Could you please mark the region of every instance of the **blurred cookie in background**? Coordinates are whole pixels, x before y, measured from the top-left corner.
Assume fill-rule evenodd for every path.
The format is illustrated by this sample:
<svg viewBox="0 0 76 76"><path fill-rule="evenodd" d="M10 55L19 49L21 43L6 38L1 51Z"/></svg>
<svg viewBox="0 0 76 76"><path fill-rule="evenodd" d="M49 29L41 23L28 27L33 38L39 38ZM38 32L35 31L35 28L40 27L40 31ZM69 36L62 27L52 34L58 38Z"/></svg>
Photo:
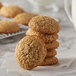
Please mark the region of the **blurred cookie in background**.
<svg viewBox="0 0 76 76"><path fill-rule="evenodd" d="M0 13L1 15L6 17L11 18L15 17L16 15L24 12L25 11L21 8L17 6L13 5L9 5L7 6L3 6L1 9Z"/></svg>
<svg viewBox="0 0 76 76"><path fill-rule="evenodd" d="M3 20L1 21L0 22L0 34L4 33L5 34L18 32L20 29L17 23L11 21Z"/></svg>
<svg viewBox="0 0 76 76"><path fill-rule="evenodd" d="M15 22L19 24L28 25L29 21L34 17L39 15L31 13L25 13L27 12L19 14L14 18L14 22Z"/></svg>

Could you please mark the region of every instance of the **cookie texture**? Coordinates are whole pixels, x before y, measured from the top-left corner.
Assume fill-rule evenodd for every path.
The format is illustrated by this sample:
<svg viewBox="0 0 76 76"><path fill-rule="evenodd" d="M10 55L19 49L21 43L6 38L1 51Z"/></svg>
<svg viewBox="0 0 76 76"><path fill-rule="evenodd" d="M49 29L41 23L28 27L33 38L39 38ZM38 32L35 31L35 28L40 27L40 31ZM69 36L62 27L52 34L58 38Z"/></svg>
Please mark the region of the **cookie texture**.
<svg viewBox="0 0 76 76"><path fill-rule="evenodd" d="M22 14L18 14L14 19L15 22L19 24L28 25L29 21L34 17L38 15L37 14L27 13L20 13Z"/></svg>
<svg viewBox="0 0 76 76"><path fill-rule="evenodd" d="M2 4L0 1L0 9L1 9L3 5Z"/></svg>
<svg viewBox="0 0 76 76"><path fill-rule="evenodd" d="M47 50L47 56L45 57L52 57L56 55L57 54L56 50Z"/></svg>
<svg viewBox="0 0 76 76"><path fill-rule="evenodd" d="M45 57L47 53L44 42L43 41L43 40L36 36L27 36L23 38L17 45L15 51L15 56L16 60L22 68L29 70L30 70L37 66L41 64L45 58Z"/></svg>
<svg viewBox="0 0 76 76"><path fill-rule="evenodd" d="M60 27L58 23L59 22L55 22L57 21L52 18L45 16L37 16L35 17L34 17L30 20L29 25L30 28L38 32L45 33L49 34L58 33L60 29Z"/></svg>
<svg viewBox="0 0 76 76"><path fill-rule="evenodd" d="M15 24L17 23L11 21L3 20L4 21L0 21L0 33L5 33L5 34L18 32L20 29L18 25L19 24Z"/></svg>
<svg viewBox="0 0 76 76"><path fill-rule="evenodd" d="M58 40L58 35L56 34L47 35L49 34L43 34L39 32L37 32L31 29L31 28L27 30L29 31L26 32L26 35L34 35L39 36L42 40L43 38L43 40L45 43L55 41L57 38Z"/></svg>
<svg viewBox="0 0 76 76"><path fill-rule="evenodd" d="M52 41L54 42L46 43L45 45L47 49L55 49L59 47L59 42L57 41Z"/></svg>
<svg viewBox="0 0 76 76"><path fill-rule="evenodd" d="M41 63L42 66L53 65L58 63L58 59L55 57L47 57L49 58L45 58L42 64Z"/></svg>
<svg viewBox="0 0 76 76"><path fill-rule="evenodd" d="M9 5L7 6L3 6L0 11L0 14L3 16L11 18L16 16L18 14L24 12L23 9L20 8L20 7L13 5Z"/></svg>

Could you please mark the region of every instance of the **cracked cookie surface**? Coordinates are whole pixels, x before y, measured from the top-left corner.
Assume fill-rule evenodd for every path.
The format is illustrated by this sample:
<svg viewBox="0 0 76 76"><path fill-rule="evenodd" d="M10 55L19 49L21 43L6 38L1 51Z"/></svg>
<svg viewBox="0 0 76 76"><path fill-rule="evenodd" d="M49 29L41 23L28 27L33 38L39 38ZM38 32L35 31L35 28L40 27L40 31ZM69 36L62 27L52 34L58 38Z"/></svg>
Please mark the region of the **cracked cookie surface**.
<svg viewBox="0 0 76 76"><path fill-rule="evenodd" d="M29 25L30 28L38 32L45 33L49 34L58 33L60 29L60 27L58 23L59 22L55 22L57 21L52 18L45 16L37 16L35 17L34 17L30 20Z"/></svg>

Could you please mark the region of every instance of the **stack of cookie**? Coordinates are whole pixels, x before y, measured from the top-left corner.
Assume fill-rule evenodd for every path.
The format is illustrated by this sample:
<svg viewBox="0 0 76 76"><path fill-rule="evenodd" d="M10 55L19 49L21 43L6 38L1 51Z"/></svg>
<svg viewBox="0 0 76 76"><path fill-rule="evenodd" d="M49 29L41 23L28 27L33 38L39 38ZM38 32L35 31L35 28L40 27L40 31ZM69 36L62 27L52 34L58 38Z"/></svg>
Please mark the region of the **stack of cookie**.
<svg viewBox="0 0 76 76"><path fill-rule="evenodd" d="M58 39L58 34L57 33L59 32L60 28L59 24L53 19L49 17L45 16L35 16L37 17L33 17L29 23L29 27L30 27L26 33L26 35L34 35L40 37L42 40L43 38L44 43L45 41L45 46L47 50L47 54L42 64L40 65L50 65L55 64L59 61L58 60L55 56L57 53L55 49L58 48L59 44L56 40Z"/></svg>

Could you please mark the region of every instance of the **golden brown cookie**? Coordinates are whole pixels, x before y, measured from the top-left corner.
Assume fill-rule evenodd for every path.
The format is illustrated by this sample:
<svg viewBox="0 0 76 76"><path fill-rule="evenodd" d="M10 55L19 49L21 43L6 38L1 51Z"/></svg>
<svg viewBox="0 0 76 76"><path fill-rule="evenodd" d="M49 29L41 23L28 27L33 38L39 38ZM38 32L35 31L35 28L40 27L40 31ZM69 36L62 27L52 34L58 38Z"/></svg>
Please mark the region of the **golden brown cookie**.
<svg viewBox="0 0 76 76"><path fill-rule="evenodd" d="M45 58L42 64L41 63L42 66L53 65L58 63L58 59L55 57L47 57L49 58Z"/></svg>
<svg viewBox="0 0 76 76"><path fill-rule="evenodd" d="M59 42L58 41L55 41L47 43L45 45L47 49L55 49L59 47Z"/></svg>
<svg viewBox="0 0 76 76"><path fill-rule="evenodd" d="M57 54L56 50L49 50L51 49L47 50L47 54L46 57L52 57L56 55Z"/></svg>
<svg viewBox="0 0 76 76"><path fill-rule="evenodd" d="M43 38L43 40L45 43L55 41L57 38L58 40L58 35L57 34L47 35L49 34L44 34L37 32L33 31L35 30L29 29L28 30L26 33L26 35L34 35L39 36L42 40Z"/></svg>
<svg viewBox="0 0 76 76"><path fill-rule="evenodd" d="M36 36L27 36L23 38L17 45L15 51L15 56L16 60L22 68L27 69L29 70L34 68L42 63L45 58L45 57L47 53L45 46L45 42L44 44L43 40Z"/></svg>
<svg viewBox="0 0 76 76"><path fill-rule="evenodd" d="M7 6L3 6L1 9L0 14L3 16L11 18L16 16L18 14L24 12L23 9L20 8L20 7L13 5L9 5Z"/></svg>
<svg viewBox="0 0 76 76"><path fill-rule="evenodd" d="M15 24L17 23L11 21L3 20L4 21L0 21L0 33L5 33L5 34L18 32L20 29L18 25L19 24Z"/></svg>
<svg viewBox="0 0 76 76"><path fill-rule="evenodd" d="M0 9L1 9L3 5L2 4L0 1Z"/></svg>
<svg viewBox="0 0 76 76"><path fill-rule="evenodd" d="M30 28L38 32L45 33L49 34L58 33L60 29L60 27L58 23L59 22L55 22L57 21L52 18L45 16L37 16L35 17L34 17L30 20L29 25Z"/></svg>
<svg viewBox="0 0 76 76"><path fill-rule="evenodd" d="M14 23L15 22L19 24L28 25L29 21L34 17L38 15L37 14L27 13L20 13L22 14L18 14L14 19Z"/></svg>

